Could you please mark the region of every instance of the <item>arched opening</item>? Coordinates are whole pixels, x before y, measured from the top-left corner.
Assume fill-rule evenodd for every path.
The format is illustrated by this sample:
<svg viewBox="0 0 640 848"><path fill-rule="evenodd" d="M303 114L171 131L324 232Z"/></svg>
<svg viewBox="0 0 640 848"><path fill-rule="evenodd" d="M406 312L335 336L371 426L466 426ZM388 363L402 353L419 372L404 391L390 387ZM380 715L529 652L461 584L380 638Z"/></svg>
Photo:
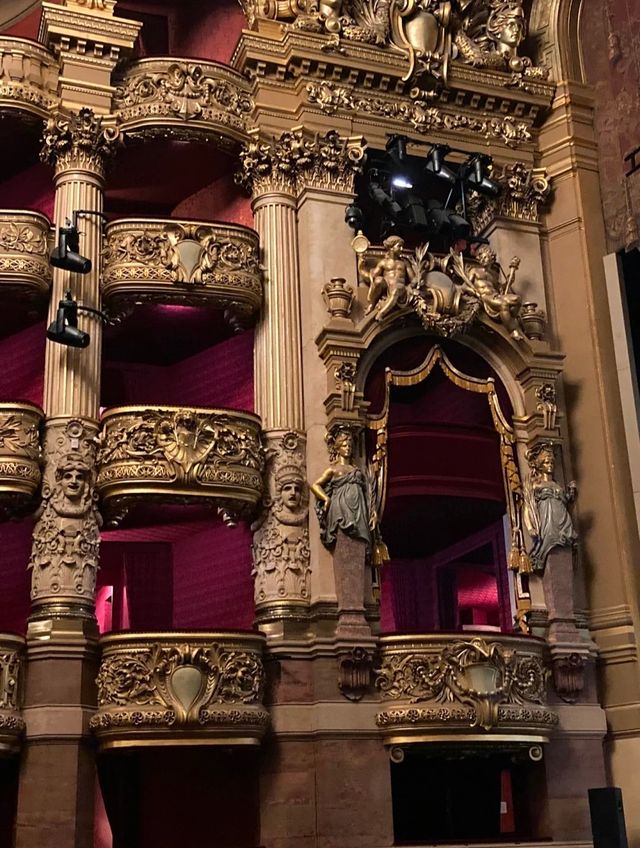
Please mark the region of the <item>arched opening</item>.
<svg viewBox="0 0 640 848"><path fill-rule="evenodd" d="M364 394L370 405L371 453L382 445L383 459L377 454L379 495L384 504L382 515L382 533L392 560L382 569L382 632L475 631L512 632L517 595L523 596L522 583L517 587L508 566L521 564L524 553L519 511L520 483L514 454L511 405L506 389L488 363L472 350L454 342L425 338L422 344L411 338L393 345L378 358L368 376Z"/></svg>

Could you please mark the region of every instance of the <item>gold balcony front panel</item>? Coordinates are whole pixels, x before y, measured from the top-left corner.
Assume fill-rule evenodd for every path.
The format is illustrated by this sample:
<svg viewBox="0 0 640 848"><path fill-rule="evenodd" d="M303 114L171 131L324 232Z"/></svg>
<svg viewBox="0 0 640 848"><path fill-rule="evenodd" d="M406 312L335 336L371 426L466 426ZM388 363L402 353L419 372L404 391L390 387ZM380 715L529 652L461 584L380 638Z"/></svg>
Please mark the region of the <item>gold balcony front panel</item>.
<svg viewBox="0 0 640 848"><path fill-rule="evenodd" d="M195 632L130 633L107 635L101 639L102 655L98 679L98 710L89 722L101 748L171 745L257 745L269 725L269 714L261 704L264 681L262 654L265 637L258 633L235 632Z"/></svg>
<svg viewBox="0 0 640 848"><path fill-rule="evenodd" d="M377 724L386 745L400 745L418 742L517 743L536 745L546 742L558 721L557 714L546 705L547 668L544 659L545 643L535 638L494 634L456 634L396 635L382 637L380 641L380 661L375 681L383 706L377 717Z"/></svg>
<svg viewBox="0 0 640 848"><path fill-rule="evenodd" d="M181 139L201 136L224 148L230 148L246 139L248 119L254 109L248 80L230 67L214 62L167 57L139 59L128 66L117 88L114 105L120 119L122 130L129 135L142 136L159 135Z"/></svg>
<svg viewBox="0 0 640 848"><path fill-rule="evenodd" d="M102 292L106 305L114 305L146 302L206 306L227 310L230 319L245 323L255 316L261 306L263 293L259 257L259 238L255 231L243 226L172 220L168 221L136 218L121 220L108 225L103 263Z"/></svg>
<svg viewBox="0 0 640 848"><path fill-rule="evenodd" d="M103 414L99 442L97 488L101 496L105 516L115 522L132 507L142 504L192 504L203 503L218 507L232 516L242 517L250 514L261 499L263 488L262 475L264 463L260 419L252 414L233 410L160 406L129 406L110 409Z"/></svg>
<svg viewBox="0 0 640 848"><path fill-rule="evenodd" d="M0 112L8 113L17 112L23 117L36 119L47 118L50 112L58 102L57 86L58 78L58 65L52 54L42 46L30 40L6 36L0 38L0 68L3 72L0 76Z"/></svg>
<svg viewBox="0 0 640 848"><path fill-rule="evenodd" d="M24 655L24 638L14 634L0 634L0 755L15 752L19 749L25 724L20 714L22 691L22 675Z"/></svg>
<svg viewBox="0 0 640 848"><path fill-rule="evenodd" d="M41 481L40 456L40 426L45 414L37 405L23 402L0 403L0 515L4 516L17 514L29 507Z"/></svg>
<svg viewBox="0 0 640 848"><path fill-rule="evenodd" d="M35 300L46 297L51 287L52 276L49 254L50 247L49 240L51 224L47 217L37 212L0 209L0 298L17 297Z"/></svg>

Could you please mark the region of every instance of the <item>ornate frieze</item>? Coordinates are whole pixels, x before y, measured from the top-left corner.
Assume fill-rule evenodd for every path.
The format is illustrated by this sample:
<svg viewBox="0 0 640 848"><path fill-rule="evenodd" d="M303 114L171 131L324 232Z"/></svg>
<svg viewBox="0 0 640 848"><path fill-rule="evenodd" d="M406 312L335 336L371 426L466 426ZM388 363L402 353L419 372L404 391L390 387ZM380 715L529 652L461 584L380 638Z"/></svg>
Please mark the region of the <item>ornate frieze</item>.
<svg viewBox="0 0 640 848"><path fill-rule="evenodd" d="M439 734L454 734L468 740L490 741L493 733L529 742L544 742L557 722L557 715L547 707L546 688L548 672L543 659L544 642L529 637L497 636L491 639L470 636L433 634L428 636L382 636L380 647L380 664L376 671L375 684L385 708L377 715L377 723L384 736L385 744L430 740L436 741Z"/></svg>
<svg viewBox="0 0 640 848"><path fill-rule="evenodd" d="M482 233L495 218L500 217L520 221L537 223L540 219L540 210L548 201L551 190L550 178L545 168L528 168L522 161L494 168L491 176L501 187L501 194L496 198L489 198L472 191L467 200L467 211L476 233Z"/></svg>
<svg viewBox="0 0 640 848"><path fill-rule="evenodd" d="M37 212L6 210L0 212L0 292L6 295L35 299L47 295L51 286L52 274L49 259L49 235L51 224L47 217Z"/></svg>
<svg viewBox="0 0 640 848"><path fill-rule="evenodd" d="M224 309L232 322L242 324L256 314L262 303L262 274L259 262L259 239L256 231L237 225L205 224L200 222L127 219L107 225L103 257L102 294L107 304L139 303L147 301L193 305L206 305Z"/></svg>
<svg viewBox="0 0 640 848"><path fill-rule="evenodd" d="M46 118L58 102L57 84L58 76L58 64L53 55L43 47L30 40L7 37L0 39L0 114L17 113L28 119Z"/></svg>
<svg viewBox="0 0 640 848"><path fill-rule="evenodd" d="M102 118L88 108L82 108L76 113L59 111L49 116L43 132L43 145L40 155L42 161L54 166L58 173L73 168L80 168L103 174L106 162L114 153L120 141L120 132L117 127L105 125Z"/></svg>
<svg viewBox="0 0 640 848"><path fill-rule="evenodd" d="M259 619L275 607L308 605L310 592L310 556L308 523L309 497L306 475L305 439L301 434L289 432L266 437L267 477L268 495L263 501L263 508L258 520L254 523L253 564L256 609Z"/></svg>
<svg viewBox="0 0 640 848"><path fill-rule="evenodd" d="M24 657L24 639L14 634L0 634L0 752L13 752L18 750L21 737L25 727L25 723L20 714L22 703L22 680Z"/></svg>
<svg viewBox="0 0 640 848"><path fill-rule="evenodd" d="M103 417L99 439L97 488L103 500L105 515L116 524L133 505L158 501L164 503L208 503L216 506L228 516L243 516L254 509L262 495L263 450L260 439L260 419L252 414L227 410L171 407L131 406L108 410Z"/></svg>
<svg viewBox="0 0 640 848"><path fill-rule="evenodd" d="M97 496L95 488L95 471L96 431L93 425L81 420L70 419L63 422L55 421L47 423L44 448L45 465L42 490L42 501L38 511L29 566L32 578L31 595L34 614L41 616L55 610L62 612L72 610L92 616L99 551L101 518L97 508Z"/></svg>
<svg viewBox="0 0 640 848"><path fill-rule="evenodd" d="M361 119L382 118L408 125L421 134L440 132L454 133L460 131L479 136L490 142L501 142L514 149L532 140L530 124L515 117L486 114L478 115L466 112L445 110L424 99L365 94L354 88L327 81L307 83L307 96L310 103L315 104L326 114L333 115L341 112L354 113Z"/></svg>
<svg viewBox="0 0 640 848"><path fill-rule="evenodd" d="M248 121L254 106L247 81L243 76L229 68L214 62L191 62L166 58L147 58L133 63L128 67L115 95L114 107L119 116L123 132L130 134L161 132L170 129L173 136L190 136L196 132L221 133L230 141L244 140ZM224 143L224 139L217 138L220 143Z"/></svg>
<svg viewBox="0 0 640 848"><path fill-rule="evenodd" d="M172 743L177 744L257 744L268 728L269 718L261 703L264 684L262 653L264 639L262 635L230 632L220 633L177 632L111 635L101 639L102 657L98 678L98 711L89 723L102 748Z"/></svg>
<svg viewBox="0 0 640 848"><path fill-rule="evenodd" d="M432 256L425 245L419 246L412 255L405 252L403 238L394 235L387 238L383 244L384 252L369 251L367 240L359 236L356 245L359 277L368 287L366 315L370 314L380 323L391 320L405 307L417 314L426 331L443 336L453 336L466 332L482 313L500 325L517 343L525 339L520 319L522 300L513 288L520 261L516 256L510 262L507 275L502 271L495 254L488 245L480 245L471 261L452 250L444 257Z"/></svg>
<svg viewBox="0 0 640 848"><path fill-rule="evenodd" d="M14 515L35 506L34 497L40 483L41 475L40 426L43 419L43 411L38 407L28 403L0 403L0 516Z"/></svg>
<svg viewBox="0 0 640 848"><path fill-rule="evenodd" d="M403 77L421 90L430 90L448 83L449 67L454 59L471 66L509 73L508 85L523 85L527 79L547 79L547 69L532 66L531 59L519 56L519 48L526 34L527 26L522 0L470 0L455 4L447 0L427 0L421 3L401 0L278 0L262 3L252 0L243 0L243 7L251 24L261 16L291 22L292 28L310 33L325 33L329 35L327 49L345 50L341 43L357 42L403 53L408 63Z"/></svg>
<svg viewBox="0 0 640 848"><path fill-rule="evenodd" d="M259 131L252 131L252 138L243 148L240 155L241 168L236 180L256 196L269 192L279 192L295 195L304 188L315 188L347 193L352 192L355 175L360 172L364 156L365 142L361 136L343 137L333 130L323 135L318 134L312 135L300 127L281 134L278 139L267 140L260 138Z"/></svg>

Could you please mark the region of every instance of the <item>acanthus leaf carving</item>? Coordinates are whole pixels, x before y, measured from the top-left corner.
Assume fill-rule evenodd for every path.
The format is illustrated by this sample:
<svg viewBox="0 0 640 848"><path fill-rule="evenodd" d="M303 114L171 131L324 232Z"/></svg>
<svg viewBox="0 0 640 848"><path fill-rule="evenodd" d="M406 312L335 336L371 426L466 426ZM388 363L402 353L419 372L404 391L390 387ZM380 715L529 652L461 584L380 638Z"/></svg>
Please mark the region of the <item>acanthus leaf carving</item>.
<svg viewBox="0 0 640 848"><path fill-rule="evenodd" d="M105 163L114 153L121 140L120 131L116 126L105 126L102 118L94 113L92 109L82 108L76 113L60 110L50 116L43 131L43 144L40 155L42 161L54 166L58 170L80 166L87 167L99 174L104 173Z"/></svg>

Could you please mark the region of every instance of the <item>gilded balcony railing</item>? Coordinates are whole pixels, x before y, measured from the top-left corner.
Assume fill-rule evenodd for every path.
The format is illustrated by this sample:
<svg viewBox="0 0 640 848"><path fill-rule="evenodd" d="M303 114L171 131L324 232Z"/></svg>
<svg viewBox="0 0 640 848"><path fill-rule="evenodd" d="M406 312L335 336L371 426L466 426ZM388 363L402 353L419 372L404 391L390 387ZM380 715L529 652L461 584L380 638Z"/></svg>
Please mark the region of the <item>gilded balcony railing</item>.
<svg viewBox="0 0 640 848"><path fill-rule="evenodd" d="M58 102L57 85L59 71L57 62L52 54L42 46L26 39L5 36L0 38L0 112L8 112L17 111L28 117L45 118Z"/></svg>
<svg viewBox="0 0 640 848"><path fill-rule="evenodd" d="M546 705L547 668L544 660L545 642L536 638L490 634L459 634L395 635L382 637L380 641L380 661L375 681L383 705L376 720L385 743L392 746L428 741L477 743L482 742L510 742L537 745L547 741L558 720L556 713Z"/></svg>
<svg viewBox="0 0 640 848"><path fill-rule="evenodd" d="M4 298L16 296L32 300L46 297L51 287L52 276L49 258L49 237L51 225L47 217L37 212L18 210L0 210L0 297Z"/></svg>
<svg viewBox="0 0 640 848"><path fill-rule="evenodd" d="M176 745L209 744L254 745L259 743L269 724L269 715L262 705L264 674L262 659L264 638L261 634L241 632L194 632L130 633L107 635L101 639L102 656L98 678L98 710L89 723L101 747L132 747L168 744Z"/></svg>
<svg viewBox="0 0 640 848"><path fill-rule="evenodd" d="M259 238L255 231L243 226L174 220L136 219L117 220L107 226L103 263L102 294L107 305L147 302L192 305L207 305L224 310L231 323L247 324L260 308L263 294L259 255Z"/></svg>
<svg viewBox="0 0 640 848"><path fill-rule="evenodd" d="M130 135L169 135L175 138L188 138L199 135L209 136L218 145L231 147L246 138L248 119L254 107L248 80L230 67L214 62L167 57L163 58L147 58L135 61L127 67L117 88L114 105L120 119L123 131Z"/></svg>
<svg viewBox="0 0 640 848"><path fill-rule="evenodd" d="M97 489L101 496L105 516L115 524L135 505L154 503L209 503L233 517L249 516L260 500L263 489L262 475L264 464L260 419L252 414L233 410L158 406L130 406L110 409L104 413L99 440Z"/></svg>
<svg viewBox="0 0 640 848"><path fill-rule="evenodd" d="M22 684L21 680L24 655L24 638L13 634L0 634L0 753L14 752L18 751L25 724L20 714L21 706Z"/></svg>
<svg viewBox="0 0 640 848"><path fill-rule="evenodd" d="M40 427L44 414L40 408L33 404L22 402L0 403L0 516L5 517L20 513L31 505L35 507L34 496L41 481L40 458Z"/></svg>

